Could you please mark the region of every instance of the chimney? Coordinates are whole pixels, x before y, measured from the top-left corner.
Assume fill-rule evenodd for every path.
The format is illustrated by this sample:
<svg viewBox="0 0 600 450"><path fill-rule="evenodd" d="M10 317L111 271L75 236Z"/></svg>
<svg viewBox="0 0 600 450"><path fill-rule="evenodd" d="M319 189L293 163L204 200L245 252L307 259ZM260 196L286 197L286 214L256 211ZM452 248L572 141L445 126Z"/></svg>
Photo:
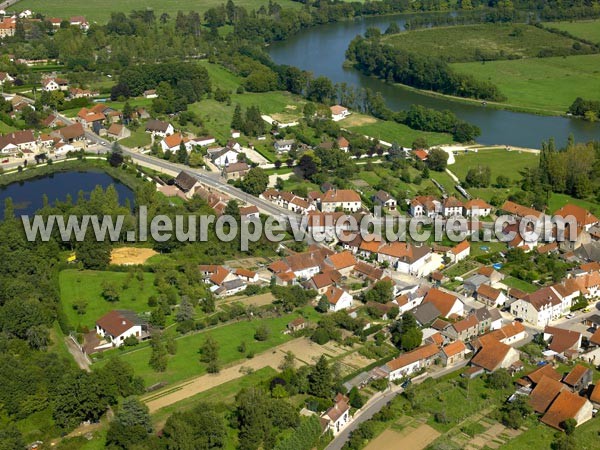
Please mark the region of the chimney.
<svg viewBox="0 0 600 450"><path fill-rule="evenodd" d="M122 325L126 326L124 325L126 325L126 321L124 320L122 321Z"/></svg>

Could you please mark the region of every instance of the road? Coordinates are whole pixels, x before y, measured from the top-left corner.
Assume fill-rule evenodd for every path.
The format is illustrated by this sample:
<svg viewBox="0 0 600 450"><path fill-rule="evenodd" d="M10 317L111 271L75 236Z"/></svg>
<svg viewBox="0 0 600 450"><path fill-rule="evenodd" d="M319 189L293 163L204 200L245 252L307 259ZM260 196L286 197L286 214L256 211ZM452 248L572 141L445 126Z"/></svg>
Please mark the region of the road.
<svg viewBox="0 0 600 450"><path fill-rule="evenodd" d="M346 441L348 440L351 432L358 428L361 423L369 420L396 396L404 391L400 386L391 385L394 387L384 393L378 398L373 400L356 413L351 423L338 434L330 443L325 450L341 450ZM438 378L465 367L468 361L464 361L456 365L445 368L435 373L413 379L413 384L419 384L428 378Z"/></svg>

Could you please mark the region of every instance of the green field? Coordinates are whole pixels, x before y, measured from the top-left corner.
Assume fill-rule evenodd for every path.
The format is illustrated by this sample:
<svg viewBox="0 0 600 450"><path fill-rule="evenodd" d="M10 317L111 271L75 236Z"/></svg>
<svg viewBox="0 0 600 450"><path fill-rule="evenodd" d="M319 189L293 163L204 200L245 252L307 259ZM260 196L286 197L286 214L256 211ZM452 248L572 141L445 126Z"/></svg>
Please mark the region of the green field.
<svg viewBox="0 0 600 450"><path fill-rule="evenodd" d="M570 50L576 41L530 25L518 24L480 24L463 26L431 28L396 34L383 38L385 42L397 48L412 52L418 50L419 55L440 57L450 62L464 62L482 60L482 55L486 59L497 59L537 57L541 50L564 51Z"/></svg>
<svg viewBox="0 0 600 450"><path fill-rule="evenodd" d="M151 145L151 136L148 132L147 134L142 126L139 129L131 132L131 136L127 138L123 139L119 141L123 146L132 148L137 147L143 147Z"/></svg>
<svg viewBox="0 0 600 450"><path fill-rule="evenodd" d="M83 15L90 21L105 22L109 19L111 12L123 12L128 13L133 10L137 10L149 8L153 9L157 17L166 12L173 16L179 11L187 12L192 10L204 13L207 9L226 3L221 0L171 0L167 1L159 0L97 0L86 2L82 2L78 0L22 0L17 3L13 9L20 11L27 9L53 17L66 18L77 15ZM249 10L258 8L263 5L268 6L268 0L236 0L236 6L243 6ZM281 6L287 8L293 7L300 8L302 4L287 0L277 0Z"/></svg>
<svg viewBox="0 0 600 450"><path fill-rule="evenodd" d="M480 165L485 166L489 166L491 170L491 178L492 184L495 183L497 175L505 175L515 182L521 179L520 171L528 167L536 167L538 164L538 155L533 153L520 152L516 151L507 151L504 149L492 149L488 150L479 150L476 154L475 152L461 153L455 156L456 163L447 167L463 182L469 169Z"/></svg>
<svg viewBox="0 0 600 450"><path fill-rule="evenodd" d="M129 281L127 288L121 290L120 299L116 302L109 302L102 297L102 283L106 281L113 283L122 288L129 274L125 272L94 271L88 270L82 271L69 269L61 272L59 276L59 282L62 306L71 326L75 327L82 326L93 327L96 320L113 309L125 309L140 312L151 311L146 302L150 296L158 294L154 285L154 274L144 273L143 283L134 278ZM83 315L74 310L73 304L81 300L88 302Z"/></svg>
<svg viewBox="0 0 600 450"><path fill-rule="evenodd" d="M544 23L544 26L551 28L556 28L563 31L566 31L572 35L582 39L588 40L596 43L600 43L600 20L594 20L592 21L562 22L552 22Z"/></svg>
<svg viewBox="0 0 600 450"><path fill-rule="evenodd" d="M451 65L460 72L470 74L479 79L489 81L496 85L508 99L503 104L515 107L528 108L553 114L564 114L577 97L583 97L592 100L600 100L600 54L578 56L524 59L521 60L461 63Z"/></svg>
<svg viewBox="0 0 600 450"><path fill-rule="evenodd" d="M282 334L288 322L299 316L298 312L281 317L248 321L243 321L214 328L200 333L185 336L177 340L178 348L177 354L169 358L167 370L162 373L154 372L148 364L151 353L150 347L146 346L123 354L122 359L132 365L136 374L142 376L148 386L161 381L173 383L205 374L207 366L199 361L200 356L199 350L209 333L219 344L219 360L222 366L244 359L246 355L239 352L237 348L243 340L247 345L247 353L251 352L257 354L292 339L290 335ZM256 341L253 335L260 324L266 325L270 331L268 339L264 341ZM318 313L311 307L307 307L303 311L312 318L317 318Z"/></svg>
<svg viewBox="0 0 600 450"><path fill-rule="evenodd" d="M448 134L429 132L425 132L412 129L405 125L390 121L383 121L379 120L369 123L359 123L362 121L350 122L354 119L351 115L350 118L340 122L341 126L355 133L369 136L384 141L391 143L395 142L403 146L410 147L415 140L420 137L426 138L429 145L435 145L448 144L453 142L452 136Z"/></svg>

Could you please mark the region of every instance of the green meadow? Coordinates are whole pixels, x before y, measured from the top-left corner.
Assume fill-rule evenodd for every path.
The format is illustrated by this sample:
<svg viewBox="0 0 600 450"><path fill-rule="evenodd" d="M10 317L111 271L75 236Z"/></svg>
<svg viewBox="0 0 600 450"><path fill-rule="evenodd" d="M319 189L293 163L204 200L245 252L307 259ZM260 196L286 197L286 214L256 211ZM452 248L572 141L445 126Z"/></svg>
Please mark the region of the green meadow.
<svg viewBox="0 0 600 450"><path fill-rule="evenodd" d="M570 33L570 34L579 38L591 41L591 42L600 43L600 20L593 20L589 21L561 22L552 22L544 23L544 26L551 28L555 28Z"/></svg>

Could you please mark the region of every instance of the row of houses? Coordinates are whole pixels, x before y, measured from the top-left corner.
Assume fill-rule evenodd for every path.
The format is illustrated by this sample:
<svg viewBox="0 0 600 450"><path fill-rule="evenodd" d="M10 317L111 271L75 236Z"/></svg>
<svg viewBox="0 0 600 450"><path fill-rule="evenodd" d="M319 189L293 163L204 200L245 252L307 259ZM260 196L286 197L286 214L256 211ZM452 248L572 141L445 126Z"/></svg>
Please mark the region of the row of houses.
<svg viewBox="0 0 600 450"><path fill-rule="evenodd" d="M0 155L5 156L15 156L19 154L28 155L34 155L40 153L44 153L49 151L57 155L66 153L75 149L74 144L81 141L85 141L85 129L78 123L69 126L63 127L49 133L39 133L32 130L25 130L13 132L0 136Z"/></svg>
<svg viewBox="0 0 600 450"><path fill-rule="evenodd" d="M416 196L409 202L409 211L410 215L416 218L427 217L431 219L438 217L454 217L458 216L467 217L488 217L492 212L493 207L486 202L480 199L473 199L463 202L452 196L440 200L433 196Z"/></svg>

